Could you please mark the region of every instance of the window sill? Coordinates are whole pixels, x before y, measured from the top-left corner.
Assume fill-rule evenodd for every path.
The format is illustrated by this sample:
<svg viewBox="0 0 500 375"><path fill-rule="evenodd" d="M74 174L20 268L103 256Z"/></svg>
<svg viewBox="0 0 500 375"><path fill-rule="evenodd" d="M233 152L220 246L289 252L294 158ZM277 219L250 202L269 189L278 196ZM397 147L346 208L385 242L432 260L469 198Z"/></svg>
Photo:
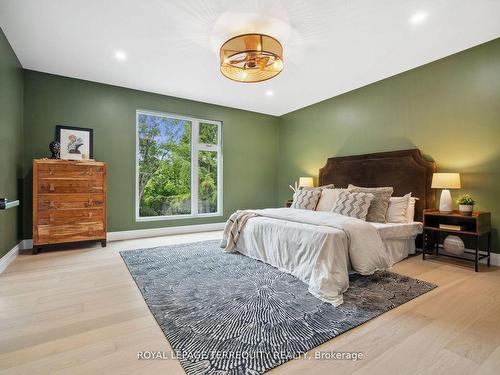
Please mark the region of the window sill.
<svg viewBox="0 0 500 375"><path fill-rule="evenodd" d="M213 217L219 217L223 216L223 214L218 212L216 213L201 214L193 215L190 214L186 215L179 215L163 216L141 217L136 217L136 222L140 222L161 221L177 220L186 219L206 218Z"/></svg>

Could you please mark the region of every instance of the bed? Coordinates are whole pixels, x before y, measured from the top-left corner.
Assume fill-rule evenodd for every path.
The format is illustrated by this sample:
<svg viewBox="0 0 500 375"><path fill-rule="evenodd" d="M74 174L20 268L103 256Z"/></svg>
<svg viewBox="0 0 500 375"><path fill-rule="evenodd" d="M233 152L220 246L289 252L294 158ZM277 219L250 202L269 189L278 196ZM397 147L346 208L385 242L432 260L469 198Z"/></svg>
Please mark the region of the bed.
<svg viewBox="0 0 500 375"><path fill-rule="evenodd" d="M336 305L343 303L342 295L349 286L349 272L355 272L365 275L389 268L415 251L415 239L422 229L423 210L434 205L434 195L431 189L432 174L436 168L434 163L424 159L418 149L329 158L324 167L319 170L319 186L333 184L338 188L346 187L350 184L367 187L393 186L394 190L393 196L402 196L410 191L418 200L415 206L415 222L406 224L385 224L371 223L327 212L323 212L283 208L246 211L243 224L238 229L234 247L226 247L226 250L235 251L252 258L262 261L296 277L309 285L309 292L324 301Z"/></svg>

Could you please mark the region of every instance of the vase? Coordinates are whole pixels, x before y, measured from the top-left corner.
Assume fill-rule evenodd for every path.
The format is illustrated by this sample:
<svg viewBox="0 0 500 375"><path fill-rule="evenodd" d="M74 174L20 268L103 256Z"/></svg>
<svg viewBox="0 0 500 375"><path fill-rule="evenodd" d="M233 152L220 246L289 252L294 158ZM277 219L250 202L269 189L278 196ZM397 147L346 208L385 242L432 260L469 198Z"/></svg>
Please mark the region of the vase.
<svg viewBox="0 0 500 375"><path fill-rule="evenodd" d="M471 216L473 211L473 205L464 205L460 204L459 207L460 214L466 216Z"/></svg>

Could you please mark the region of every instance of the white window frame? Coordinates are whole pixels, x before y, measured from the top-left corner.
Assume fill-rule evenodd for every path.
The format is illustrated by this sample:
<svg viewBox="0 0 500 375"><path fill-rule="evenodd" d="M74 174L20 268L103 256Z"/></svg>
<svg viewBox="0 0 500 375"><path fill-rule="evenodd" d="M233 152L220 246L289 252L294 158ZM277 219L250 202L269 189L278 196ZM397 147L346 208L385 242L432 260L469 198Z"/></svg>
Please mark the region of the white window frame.
<svg viewBox="0 0 500 375"><path fill-rule="evenodd" d="M155 111L138 109L136 112L136 152L135 156L136 162L136 167L135 218L136 222L140 222L183 219L194 218L215 217L223 215L223 176L222 131L222 121L209 120L187 116ZM140 217L140 210L139 187L139 126L138 128L140 114L171 118L188 121L191 121L191 214L174 215L154 216ZM198 181L199 159L198 161L199 151L216 151L218 159L217 162L217 212L213 213L198 213L198 191L199 181ZM217 145L199 143L199 127L200 123L217 125Z"/></svg>

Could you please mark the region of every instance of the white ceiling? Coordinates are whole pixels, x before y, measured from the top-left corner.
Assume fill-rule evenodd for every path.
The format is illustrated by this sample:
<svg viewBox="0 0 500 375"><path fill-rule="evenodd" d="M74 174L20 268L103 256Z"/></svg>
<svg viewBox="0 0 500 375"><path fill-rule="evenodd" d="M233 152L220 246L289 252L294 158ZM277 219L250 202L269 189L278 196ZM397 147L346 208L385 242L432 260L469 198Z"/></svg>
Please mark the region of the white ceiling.
<svg viewBox="0 0 500 375"><path fill-rule="evenodd" d="M29 69L164 94L275 115L281 115L482 43L500 36L500 0L274 0L0 0L0 24L23 66ZM223 41L232 36L248 32L262 32L276 37L284 44L284 71L272 80L255 84L241 84L226 79L219 73L218 50ZM417 13L428 15L421 23L415 24L409 20ZM128 57L122 62L115 57L118 50ZM271 89L275 95L265 95Z"/></svg>

